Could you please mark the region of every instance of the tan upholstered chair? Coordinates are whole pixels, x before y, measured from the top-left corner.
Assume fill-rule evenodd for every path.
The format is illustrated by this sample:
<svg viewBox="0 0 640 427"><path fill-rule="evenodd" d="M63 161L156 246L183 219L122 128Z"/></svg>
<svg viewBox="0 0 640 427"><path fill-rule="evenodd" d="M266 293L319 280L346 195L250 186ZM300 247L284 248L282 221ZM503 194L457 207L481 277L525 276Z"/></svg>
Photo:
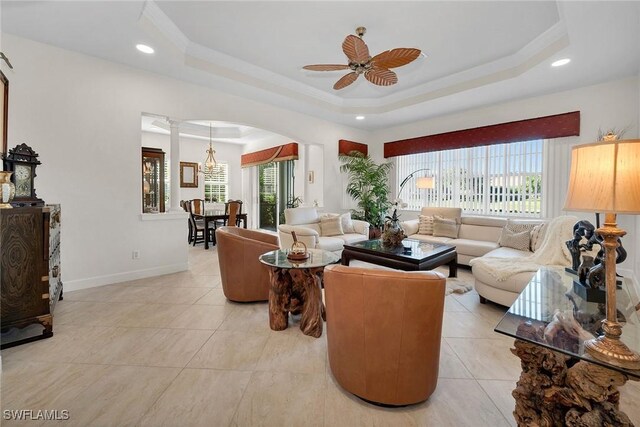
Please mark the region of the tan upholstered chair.
<svg viewBox="0 0 640 427"><path fill-rule="evenodd" d="M341 387L367 401L390 405L407 405L427 400L435 389L437 384L445 291L445 277L437 272L414 272L390 271L332 265L324 269L328 351L331 372Z"/></svg>
<svg viewBox="0 0 640 427"><path fill-rule="evenodd" d="M279 249L277 235L233 226L225 226L217 229L216 234L218 249L218 255L223 291L226 298L232 301L240 302L265 301L269 299L269 275L267 267L259 262L258 257L262 254L270 251Z"/></svg>

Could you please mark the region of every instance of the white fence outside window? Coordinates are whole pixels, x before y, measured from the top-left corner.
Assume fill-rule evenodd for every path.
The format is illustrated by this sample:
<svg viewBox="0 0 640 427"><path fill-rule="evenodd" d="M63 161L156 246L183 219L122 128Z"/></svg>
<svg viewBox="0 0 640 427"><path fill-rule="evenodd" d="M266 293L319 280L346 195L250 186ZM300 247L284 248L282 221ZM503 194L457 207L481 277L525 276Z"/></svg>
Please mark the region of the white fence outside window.
<svg viewBox="0 0 640 427"><path fill-rule="evenodd" d="M401 182L406 176L419 169L428 168L431 172L418 172L405 186L399 197L408 205L406 209L417 210L424 206L445 207L462 207L464 213L481 215L541 217L543 162L543 140L527 141L431 152L396 157L396 182ZM416 177L432 174L435 180L435 189L418 189L415 185Z"/></svg>

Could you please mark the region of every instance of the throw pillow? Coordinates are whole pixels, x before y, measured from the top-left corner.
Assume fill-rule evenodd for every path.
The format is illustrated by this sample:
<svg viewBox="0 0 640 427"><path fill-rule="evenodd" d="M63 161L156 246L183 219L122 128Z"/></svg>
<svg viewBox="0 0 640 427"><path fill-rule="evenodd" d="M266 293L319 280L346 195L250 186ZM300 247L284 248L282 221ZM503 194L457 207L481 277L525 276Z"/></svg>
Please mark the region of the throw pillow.
<svg viewBox="0 0 640 427"><path fill-rule="evenodd" d="M454 219L450 219L435 215L433 218L433 236L456 238L458 237L459 227L458 222Z"/></svg>
<svg viewBox="0 0 640 427"><path fill-rule="evenodd" d="M509 219L507 221L506 228L507 228L514 232L521 232L526 231L531 232L533 228L537 225L536 223L520 222Z"/></svg>
<svg viewBox="0 0 640 427"><path fill-rule="evenodd" d="M541 246L544 240L548 226L548 223L543 223L535 226L531 231L531 251L534 252Z"/></svg>
<svg viewBox="0 0 640 427"><path fill-rule="evenodd" d="M340 215L342 226L342 227L344 234L353 233L355 233L355 231L350 212L349 212L341 215Z"/></svg>
<svg viewBox="0 0 640 427"><path fill-rule="evenodd" d="M342 221L340 217L336 217L322 218L320 223L321 227L321 236L330 236L343 235L344 233L342 226Z"/></svg>
<svg viewBox="0 0 640 427"><path fill-rule="evenodd" d="M518 232L510 230L506 225L502 230L502 232L498 244L502 247L508 247L524 251L529 251L530 245L530 231L527 230Z"/></svg>
<svg viewBox="0 0 640 427"><path fill-rule="evenodd" d="M427 235L433 235L434 219L434 217L429 215L420 215L419 218L419 223L418 234Z"/></svg>

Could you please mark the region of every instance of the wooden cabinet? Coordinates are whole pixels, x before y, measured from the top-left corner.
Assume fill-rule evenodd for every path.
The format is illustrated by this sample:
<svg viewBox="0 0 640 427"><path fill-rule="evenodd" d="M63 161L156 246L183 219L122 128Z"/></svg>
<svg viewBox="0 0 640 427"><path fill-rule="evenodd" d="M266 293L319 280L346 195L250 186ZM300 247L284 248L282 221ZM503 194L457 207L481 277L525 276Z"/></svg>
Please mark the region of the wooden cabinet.
<svg viewBox="0 0 640 427"><path fill-rule="evenodd" d="M42 207L26 207L0 210L0 261L1 319L0 344L4 348L42 338L53 336L52 310L62 291L60 268L60 205Z"/></svg>
<svg viewBox="0 0 640 427"><path fill-rule="evenodd" d="M160 149L144 147L142 149L142 199L143 213L156 213L165 211L165 176L164 172L165 164L165 153Z"/></svg>

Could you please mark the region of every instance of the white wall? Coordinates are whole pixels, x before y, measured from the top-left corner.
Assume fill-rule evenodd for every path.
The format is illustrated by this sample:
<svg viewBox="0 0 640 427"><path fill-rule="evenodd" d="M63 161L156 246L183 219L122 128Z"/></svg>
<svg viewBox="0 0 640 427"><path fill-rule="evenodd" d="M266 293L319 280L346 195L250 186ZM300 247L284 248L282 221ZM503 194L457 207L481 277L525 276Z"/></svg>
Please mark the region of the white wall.
<svg viewBox="0 0 640 427"><path fill-rule="evenodd" d="M464 112L386 129L375 133L372 137L375 143L371 153L381 158L383 154L383 143L391 141L530 118L579 110L581 114L580 136L557 139L552 145L547 166L552 167L544 175L550 177L548 184L550 197L547 201L547 216L556 216L561 214L566 193L570 163L570 148L577 143L596 142L598 130L629 128L624 138L637 138L639 133L640 113L640 77L634 76L628 78L587 87L470 110ZM629 253L627 261L619 267L634 271L636 278L640 276L640 249L639 244L640 220L631 216L618 216L619 226L629 232L622 242ZM409 219L417 216L417 212L402 212L403 219ZM593 215L575 212L576 216L594 221Z"/></svg>
<svg viewBox="0 0 640 427"><path fill-rule="evenodd" d="M243 145L228 143L213 140L213 144L216 160L220 163L227 163L229 166L229 198L236 199L242 199L242 176L240 164L240 157L243 151ZM180 162L204 163L209 142L201 139L187 137L180 135ZM168 135L150 132L142 132L141 146L146 147L161 148L166 153L165 155L170 165L170 136ZM202 174L198 174L198 188L180 188L180 200L204 199L204 178Z"/></svg>
<svg viewBox="0 0 640 427"><path fill-rule="evenodd" d="M336 158L338 140L342 138L358 140L363 138L363 132L279 108L73 52L38 43L8 34L2 34L2 47L11 57L16 71L7 74L11 83L9 126L9 146L27 142L37 151L43 164L38 170L36 185L39 196L49 203L60 202L63 210L62 249L63 280L67 290L124 280L174 269L187 268L187 247L184 237L186 221L141 221L140 181L141 112L153 112L176 118L206 118L245 124L289 136L293 141L323 145L326 158ZM331 166L325 165L325 188L336 188L337 177L331 174ZM327 191L324 198L325 204L339 206L339 193ZM140 250L141 258L134 261L131 256L134 249Z"/></svg>
<svg viewBox="0 0 640 427"><path fill-rule="evenodd" d="M128 279L187 267L187 249L184 237L184 221L140 221L140 176L141 112L153 112L176 118L206 118L249 125L287 136L289 140L321 147L324 161L322 174L322 201L326 210L339 210L342 204L342 180L337 159L339 138L369 143L371 156L382 158L382 142L575 110L582 111L581 135L576 141L587 142L595 140L599 128L632 126L626 137L637 137L640 117L638 77L469 111L384 130L371 134L250 100L13 36L2 33L2 49L11 55L15 70L0 65L10 81L9 147L26 141L38 152L43 165L39 167L36 185L39 196L49 203L60 202L63 209L62 248L63 278L67 290ZM630 233L624 241L630 255L625 267L640 270L640 257L636 250L639 228L637 219L620 217L620 225ZM133 261L130 253L135 249L140 250L142 258Z"/></svg>
<svg viewBox="0 0 640 427"><path fill-rule="evenodd" d="M332 168L337 162L337 157L331 158L325 160L323 147L316 145L308 145L306 148L306 175L304 178L305 185L303 198L306 205L311 206L316 204L321 207L325 206L324 199L324 178L322 173L325 162L329 163ZM309 182L308 175L311 171L313 174L313 182Z"/></svg>
<svg viewBox="0 0 640 427"><path fill-rule="evenodd" d="M299 158L295 163L294 174L295 180L294 191L294 195L303 199L304 204L310 206L317 202L319 206L323 206L324 200L324 175L325 167L330 165L325 165L324 154L325 156L325 147L319 144L303 143L298 142ZM244 147L244 153L253 152L293 142L297 142L284 136L275 135L269 138L251 142ZM313 182L309 182L308 173L313 170L314 178ZM336 160L337 158L337 140L336 142ZM245 177L250 180L248 172ZM338 208L334 204L334 209Z"/></svg>

